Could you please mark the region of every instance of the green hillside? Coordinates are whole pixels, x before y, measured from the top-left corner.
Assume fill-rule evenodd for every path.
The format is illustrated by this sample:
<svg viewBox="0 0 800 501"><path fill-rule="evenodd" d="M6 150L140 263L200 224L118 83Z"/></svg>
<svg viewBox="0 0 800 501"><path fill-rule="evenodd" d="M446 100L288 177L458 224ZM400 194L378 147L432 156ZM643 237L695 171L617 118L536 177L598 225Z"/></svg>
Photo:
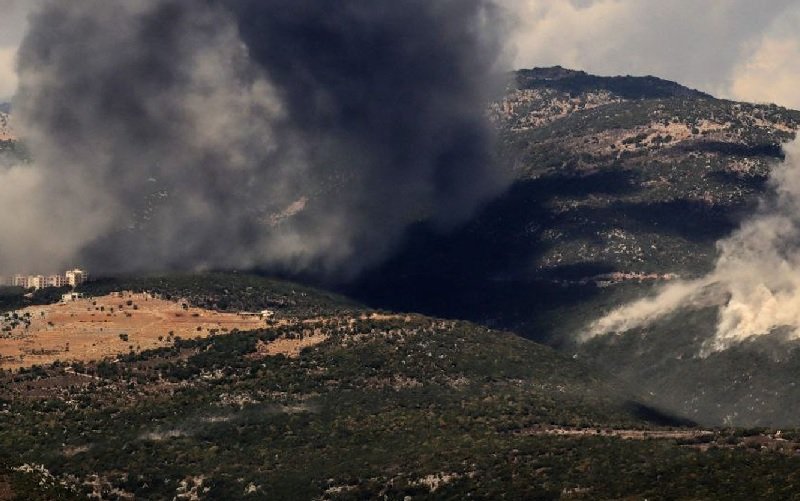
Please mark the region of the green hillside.
<svg viewBox="0 0 800 501"><path fill-rule="evenodd" d="M276 308L274 327L193 341L184 339L172 347L93 364L58 364L0 376L0 493L11 492L19 499L76 499L94 491L105 499L126 498L166 499L196 494L199 499L269 499L444 498L611 498L665 494L685 498L725 491L736 497L790 492L799 460L788 453L800 447L789 432L780 441L762 431L700 430L633 400L613 382L578 361L531 341L469 323L368 310L342 298L289 283L241 275L210 274L107 280L84 289L98 294L117 289L150 290L209 306L224 292L233 308ZM294 357L260 355L259 346L279 338L291 338L324 334L326 340Z"/></svg>

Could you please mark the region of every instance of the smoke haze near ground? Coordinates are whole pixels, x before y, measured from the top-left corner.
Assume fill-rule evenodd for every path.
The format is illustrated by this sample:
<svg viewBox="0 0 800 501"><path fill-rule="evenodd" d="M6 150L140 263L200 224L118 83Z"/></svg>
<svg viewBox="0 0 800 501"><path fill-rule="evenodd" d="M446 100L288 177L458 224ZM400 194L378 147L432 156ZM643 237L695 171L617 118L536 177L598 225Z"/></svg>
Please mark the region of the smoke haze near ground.
<svg viewBox="0 0 800 501"><path fill-rule="evenodd" d="M18 54L19 89L14 101L15 127L32 153L32 165L0 168L0 230L5 238L0 254L0 271L41 271L79 262L97 271L181 268L239 268L262 267L344 278L384 257L413 222L426 218L443 228L459 223L508 184L508 175L491 162L492 133L484 113L486 103L501 84L503 19L488 0L406 1L349 0L333 3L304 0L142 0L136 1L60 0L44 2L30 19L30 27Z"/></svg>
<svg viewBox="0 0 800 501"><path fill-rule="evenodd" d="M614 310L591 325L586 337L624 332L649 325L682 308L720 305L716 332L704 344L701 355L726 349L736 343L782 330L789 339L800 339L800 139L784 147L786 159L772 171L770 179L771 194L762 203L757 213L745 221L735 233L717 244L719 254L714 270L706 276L695 280L674 282L664 287L655 296L642 299Z"/></svg>

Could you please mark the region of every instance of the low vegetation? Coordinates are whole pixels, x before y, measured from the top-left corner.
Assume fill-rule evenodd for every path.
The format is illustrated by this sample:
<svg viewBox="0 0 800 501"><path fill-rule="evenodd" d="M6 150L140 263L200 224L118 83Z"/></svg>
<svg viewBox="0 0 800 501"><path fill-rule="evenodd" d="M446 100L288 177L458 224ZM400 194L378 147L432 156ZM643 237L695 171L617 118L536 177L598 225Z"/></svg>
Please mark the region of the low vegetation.
<svg viewBox="0 0 800 501"><path fill-rule="evenodd" d="M794 492L793 476L799 465L793 434L765 431L701 430L635 401L582 363L522 338L465 322L371 311L325 293L303 288L303 301L288 302L278 312L287 323L259 330L178 342L171 346L91 363L55 364L5 373L0 379L0 485L19 499L77 499L92 494L107 499L187 499L193 492L198 499L276 498L280 499L438 498L604 498L664 496L695 499L726 491L733 499ZM301 292L290 284L253 277L217 274L147 278L163 294L181 290L181 295L202 303L217 295L216 287L226 286L232 301L261 309L269 301ZM294 355L271 354L260 348L279 339L317 339ZM128 290L135 284L125 280L105 286Z"/></svg>

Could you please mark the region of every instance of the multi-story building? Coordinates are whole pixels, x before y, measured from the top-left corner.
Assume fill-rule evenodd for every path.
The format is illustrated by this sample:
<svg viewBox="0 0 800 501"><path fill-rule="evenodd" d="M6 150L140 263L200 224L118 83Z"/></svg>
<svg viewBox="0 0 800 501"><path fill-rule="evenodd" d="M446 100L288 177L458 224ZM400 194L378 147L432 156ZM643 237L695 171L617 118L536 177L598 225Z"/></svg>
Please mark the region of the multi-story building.
<svg viewBox="0 0 800 501"><path fill-rule="evenodd" d="M79 269L74 269L66 272L65 277L67 284L73 287L76 287L84 283L88 280L88 275L86 271Z"/></svg>
<svg viewBox="0 0 800 501"><path fill-rule="evenodd" d="M67 279L65 275L52 275L46 278L47 287L63 287L69 285Z"/></svg>
<svg viewBox="0 0 800 501"><path fill-rule="evenodd" d="M63 275L56 274L47 276L41 275L27 275L17 274L12 277L8 278L0 276L0 286L13 286L28 289L32 288L37 289L52 287L56 288L69 286L76 287L88 281L88 273L84 270L78 268L66 271Z"/></svg>
<svg viewBox="0 0 800 501"><path fill-rule="evenodd" d="M30 275L27 280L27 288L32 288L38 290L47 287L47 283L46 278L42 275Z"/></svg>

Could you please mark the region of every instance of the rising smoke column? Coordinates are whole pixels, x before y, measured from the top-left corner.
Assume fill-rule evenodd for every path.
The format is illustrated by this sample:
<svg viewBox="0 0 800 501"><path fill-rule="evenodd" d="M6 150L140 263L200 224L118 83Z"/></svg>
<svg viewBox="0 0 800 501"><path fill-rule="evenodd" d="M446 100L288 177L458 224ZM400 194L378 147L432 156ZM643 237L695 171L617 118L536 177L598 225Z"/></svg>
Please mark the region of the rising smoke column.
<svg viewBox="0 0 800 501"><path fill-rule="evenodd" d="M424 218L444 228L460 222L507 184L508 176L491 162L492 134L483 110L499 85L502 21L490 0L346 0L332 3L307 0L50 0L34 16L19 55L20 88L14 103L17 126L33 154L34 164L22 170L0 172L0 185L12 193L0 200L0 269L53 268L76 260L101 270L263 266L343 277L381 259L396 244L409 224ZM25 183L12 182L9 176L24 177Z"/></svg>
<svg viewBox="0 0 800 501"><path fill-rule="evenodd" d="M737 343L781 330L790 339L800 339L800 139L784 147L786 159L772 171L769 182L771 195L764 199L757 213L745 221L735 233L717 244L719 254L714 270L706 276L695 280L672 283L664 287L653 297L645 298L615 310L592 324L587 334L589 338L610 333L619 333L650 324L681 308L719 304L720 308L716 332L704 343L701 354L723 350Z"/></svg>

